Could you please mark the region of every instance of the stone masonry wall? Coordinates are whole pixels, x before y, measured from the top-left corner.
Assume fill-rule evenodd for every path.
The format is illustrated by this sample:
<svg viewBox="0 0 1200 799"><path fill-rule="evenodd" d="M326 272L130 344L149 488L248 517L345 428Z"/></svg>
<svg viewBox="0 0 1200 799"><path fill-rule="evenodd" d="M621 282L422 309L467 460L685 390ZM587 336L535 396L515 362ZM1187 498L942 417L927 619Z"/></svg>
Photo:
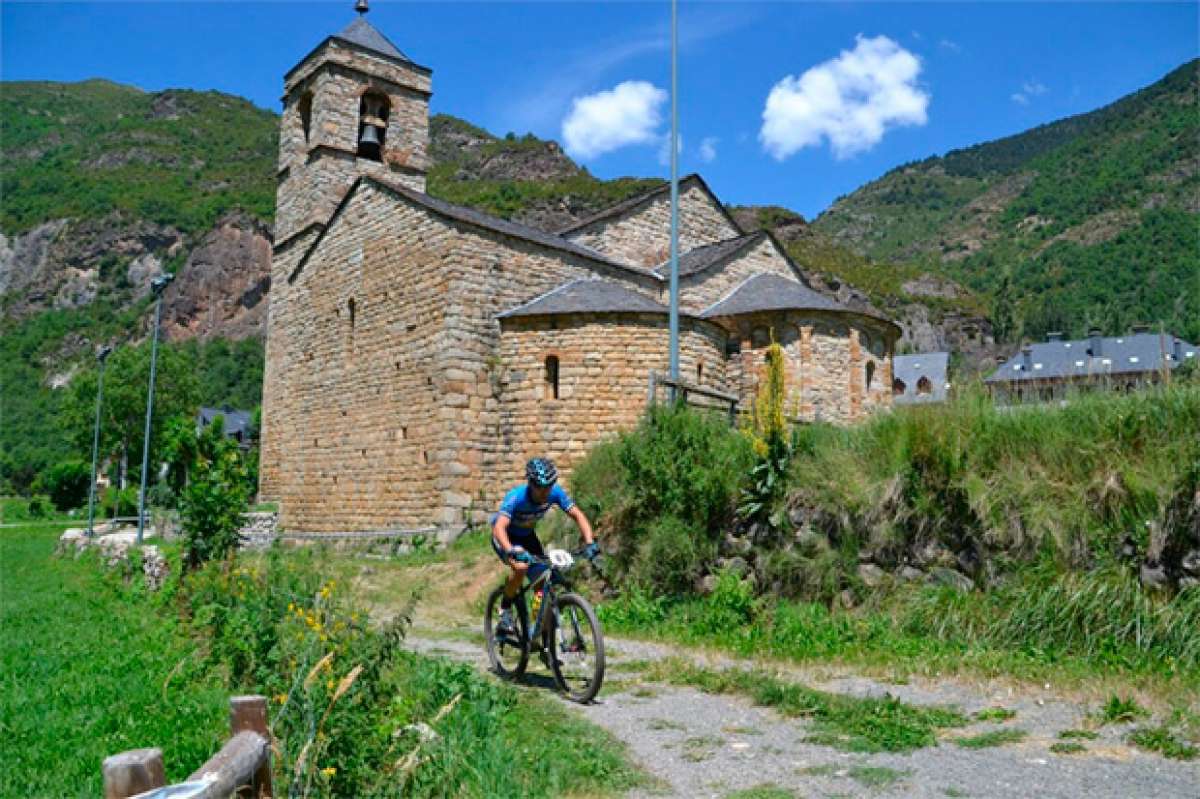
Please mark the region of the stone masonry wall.
<svg viewBox="0 0 1200 799"><path fill-rule="evenodd" d="M669 259L670 198L668 193L663 193L647 203L616 217L597 222L567 237L623 262L646 267L655 267ZM714 243L741 235L697 182L681 187L679 201L679 246L681 254L696 247Z"/></svg>
<svg viewBox="0 0 1200 799"><path fill-rule="evenodd" d="M847 424L863 419L877 408L891 406L891 354L894 343L884 328L856 315L818 312L787 311L738 317L732 334L741 340L741 353L731 359L730 375L744 407L750 407L765 370L765 352L771 340L771 331L784 350L788 397L786 411L789 416L807 422L820 421ZM867 387L868 364L872 365L871 386Z"/></svg>
<svg viewBox="0 0 1200 799"><path fill-rule="evenodd" d="M320 49L288 76L285 88L285 102L280 131L279 182L276 215L276 241L280 242L312 222L325 223L357 175L370 174L425 191L424 175L430 165L428 154L428 103L431 79L427 72L362 53L333 41ZM381 162L356 157L361 96L369 91L386 97L390 107ZM311 96L311 116L307 140L304 133L300 108L304 96Z"/></svg>
<svg viewBox="0 0 1200 799"><path fill-rule="evenodd" d="M462 523L467 508L477 504L481 494L489 505L494 499L489 493L508 467L511 453L499 438L502 390L497 379L502 364L498 357L501 327L496 314L518 306L573 279L598 277L614 280L652 296L658 285L654 278L567 253L557 252L514 237L455 223L454 247L444 253L444 268L451 273L447 301L446 338L447 346L442 355L442 381L437 387L442 398L441 417L445 423L443 448L436 454L442 478L439 523L453 527Z"/></svg>
<svg viewBox="0 0 1200 799"><path fill-rule="evenodd" d="M698 313L722 299L731 291L747 279L757 274L776 274L789 279L798 280L797 274L768 238L751 246L738 256L691 275L680 277L680 309L686 312ZM660 301L667 302L669 287L663 289Z"/></svg>
<svg viewBox="0 0 1200 799"><path fill-rule="evenodd" d="M495 377L500 338L499 312L517 306L574 278L608 277L652 295L658 284L650 277L443 218L374 184L364 183L335 221L293 284L282 278L288 296L272 318L269 417L265 424L264 475L270 496L280 501L282 527L315 531L461 523L465 510L488 483L504 448L496 441L501 399ZM354 323L350 323L349 300L355 300Z"/></svg>
<svg viewBox="0 0 1200 799"><path fill-rule="evenodd" d="M564 477L599 439L634 427L646 407L649 371L665 372L668 360L668 325L666 315L638 314L591 314L551 317L532 317L503 320L498 381L502 392L497 439L503 449L483 489L484 508L491 511L505 490L520 481L523 465L529 457L544 456L553 459ZM706 322L684 318L680 325L680 374L695 383L698 365L702 366L701 384L726 391L725 331ZM559 358L559 394L555 399L546 379L546 357L553 355Z"/></svg>
<svg viewBox="0 0 1200 799"><path fill-rule="evenodd" d="M264 468L276 473L272 495L280 500L281 526L289 530L336 531L425 525L442 500L437 484L435 457L444 440L440 368L446 350L445 323L448 272L443 268L445 255L454 245L454 231L431 220L426 213L397 202L365 183L316 249L293 284L282 281L289 294L282 317L272 319L271 371L287 375L282 392L269 398L271 446L264 448Z"/></svg>

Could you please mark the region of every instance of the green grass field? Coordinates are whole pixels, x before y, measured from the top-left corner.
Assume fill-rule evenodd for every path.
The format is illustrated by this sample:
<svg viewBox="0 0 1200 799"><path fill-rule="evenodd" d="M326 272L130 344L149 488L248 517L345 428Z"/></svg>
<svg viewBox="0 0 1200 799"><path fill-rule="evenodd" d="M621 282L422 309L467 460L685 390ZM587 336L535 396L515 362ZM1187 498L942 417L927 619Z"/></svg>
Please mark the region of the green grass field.
<svg viewBox="0 0 1200 799"><path fill-rule="evenodd" d="M206 637L206 628L184 612L192 590L210 607L253 608L263 600L246 574L263 567L262 555L221 564L162 595L147 595L136 579L126 585L117 571L106 572L91 552L79 559L52 555L61 527L30 526L6 529L0 536L0 729L11 763L0 777L0 796L61 797L102 795L102 758L131 748L162 747L168 781L182 781L225 743L229 695L241 692L276 693L245 679L223 652L245 634L244 629L225 638ZM520 690L478 674L472 667L401 651L381 666L374 703L364 704L352 691L328 736L331 745L319 766L339 773L339 780L302 781L299 796L410 796L417 797L560 796L609 797L648 780L629 760L622 744L565 710L556 699L540 691ZM425 746L409 773L391 763L413 743L390 733L410 721L433 719L440 707L447 714L438 727L439 739ZM275 763L277 790L288 790L298 742L281 722L275 731L284 758ZM283 552L278 576L311 565L313 552ZM361 763L358 754L377 752L380 739L394 741L383 762ZM530 757L549 746L556 754L539 769L527 768ZM363 662L373 638L356 639L365 651L344 651L346 662ZM211 593L227 573L236 587L226 595ZM350 773L366 771L368 777L351 784ZM280 722L282 711L272 703L272 718ZM274 684L282 675L267 672L263 677Z"/></svg>
<svg viewBox="0 0 1200 799"><path fill-rule="evenodd" d="M188 664L195 648L177 625L148 602L122 594L91 559L52 558L60 527L30 526L0 532L0 731L10 763L0 774L0 796L97 796L102 794L101 762L108 755L137 747L162 746L168 779L182 780L222 744L226 731L229 696L218 680Z"/></svg>

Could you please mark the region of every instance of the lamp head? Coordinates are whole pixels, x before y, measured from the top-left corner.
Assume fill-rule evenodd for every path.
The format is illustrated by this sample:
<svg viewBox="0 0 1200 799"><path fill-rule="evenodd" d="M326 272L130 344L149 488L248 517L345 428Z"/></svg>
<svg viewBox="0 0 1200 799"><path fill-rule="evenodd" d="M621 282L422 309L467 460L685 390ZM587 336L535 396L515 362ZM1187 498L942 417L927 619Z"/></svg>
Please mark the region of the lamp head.
<svg viewBox="0 0 1200 799"><path fill-rule="evenodd" d="M166 287L173 281L174 275L170 273L166 273L156 278L151 281L151 287L153 292L156 296L161 294Z"/></svg>

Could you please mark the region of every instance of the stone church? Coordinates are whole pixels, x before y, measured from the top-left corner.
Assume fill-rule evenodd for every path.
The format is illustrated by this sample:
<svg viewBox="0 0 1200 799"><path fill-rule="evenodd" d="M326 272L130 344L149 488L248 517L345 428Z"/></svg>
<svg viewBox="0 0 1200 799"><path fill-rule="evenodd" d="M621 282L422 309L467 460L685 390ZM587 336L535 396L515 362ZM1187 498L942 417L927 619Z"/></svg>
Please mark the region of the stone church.
<svg viewBox="0 0 1200 799"><path fill-rule="evenodd" d="M425 195L431 69L414 63L362 17L323 41L285 75L263 408L260 496L280 503L281 525L289 530L348 531L436 525L448 535L494 508L504 489L519 481L527 457L548 455L566 474L598 439L635 425L646 405L649 373L667 371L669 187L657 188L556 233L534 229ZM801 419L850 423L891 402L891 355L900 330L892 321L851 310L809 288L803 273L768 232L742 230L703 180L694 174L680 181L680 378L740 397L745 408L755 390L772 337L786 348L791 414Z"/></svg>

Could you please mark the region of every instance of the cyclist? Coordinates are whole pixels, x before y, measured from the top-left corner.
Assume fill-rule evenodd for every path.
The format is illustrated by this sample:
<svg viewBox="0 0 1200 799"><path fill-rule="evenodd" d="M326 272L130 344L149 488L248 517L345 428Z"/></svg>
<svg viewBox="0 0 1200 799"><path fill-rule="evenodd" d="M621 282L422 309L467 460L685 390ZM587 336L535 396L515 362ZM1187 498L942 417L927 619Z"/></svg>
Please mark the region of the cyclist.
<svg viewBox="0 0 1200 799"><path fill-rule="evenodd" d="M534 580L546 567L540 564L532 564L524 557L528 553L544 559L545 554L540 541L535 534L534 527L552 505L556 505L573 519L587 545L583 554L590 560L600 553L589 520L579 507L572 501L562 487L556 484L558 476L554 463L544 458L533 458L525 465L526 483L510 490L505 496L498 511L492 518L492 545L497 555L512 571L505 584L497 633L504 635L515 634L516 628L511 611L513 601L517 595L527 574Z"/></svg>

